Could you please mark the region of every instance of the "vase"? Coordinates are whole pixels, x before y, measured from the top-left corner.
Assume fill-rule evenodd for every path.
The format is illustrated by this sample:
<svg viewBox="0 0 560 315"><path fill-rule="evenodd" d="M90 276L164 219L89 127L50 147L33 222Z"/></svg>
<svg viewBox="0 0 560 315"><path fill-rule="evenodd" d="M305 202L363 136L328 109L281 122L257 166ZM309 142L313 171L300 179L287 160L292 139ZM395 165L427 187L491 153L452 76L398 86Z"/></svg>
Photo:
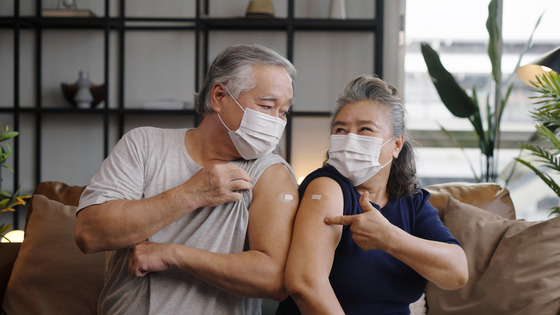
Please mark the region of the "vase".
<svg viewBox="0 0 560 315"><path fill-rule="evenodd" d="M91 82L89 79L89 75L87 71L79 71L79 78L76 83L77 91L74 98L77 108L83 108L81 109L91 108L92 103L94 98L90 90L91 86Z"/></svg>
<svg viewBox="0 0 560 315"><path fill-rule="evenodd" d="M332 19L345 19L346 17L345 4L345 0L331 0L330 4L329 17Z"/></svg>

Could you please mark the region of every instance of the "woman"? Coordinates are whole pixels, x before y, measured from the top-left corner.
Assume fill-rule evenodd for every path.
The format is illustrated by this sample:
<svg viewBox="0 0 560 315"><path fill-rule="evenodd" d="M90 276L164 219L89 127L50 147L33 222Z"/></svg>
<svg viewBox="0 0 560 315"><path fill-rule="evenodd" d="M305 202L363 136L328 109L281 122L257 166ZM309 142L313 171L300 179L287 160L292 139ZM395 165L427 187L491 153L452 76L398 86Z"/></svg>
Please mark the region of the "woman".
<svg viewBox="0 0 560 315"><path fill-rule="evenodd" d="M405 128L405 111L395 89L377 78L369 75L363 75L348 83L337 101L337 108L332 116L329 152L326 165L310 174L300 186L300 204L295 223L294 232L286 269L286 288L292 297L280 303L276 314L409 314L409 304L417 300L423 293L427 279L443 289L458 289L466 283L468 276L466 257L458 242L441 222L434 207L428 202L429 192L420 188L416 176L414 153Z"/></svg>

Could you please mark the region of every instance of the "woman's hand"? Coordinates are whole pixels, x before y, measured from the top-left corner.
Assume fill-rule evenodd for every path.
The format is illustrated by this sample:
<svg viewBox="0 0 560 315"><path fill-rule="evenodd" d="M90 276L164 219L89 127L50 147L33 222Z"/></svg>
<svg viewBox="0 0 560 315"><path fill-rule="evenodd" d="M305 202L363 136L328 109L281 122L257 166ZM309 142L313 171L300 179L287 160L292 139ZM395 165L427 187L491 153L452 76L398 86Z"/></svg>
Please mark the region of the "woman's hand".
<svg viewBox="0 0 560 315"><path fill-rule="evenodd" d="M325 219L326 224L350 225L355 243L363 250L380 249L398 259L412 268L425 278L441 288L451 290L461 288L468 281L468 271L466 255L460 246L446 243L422 239L411 235L388 222L382 214L370 204L367 191L359 199L365 213L355 215L331 217Z"/></svg>
<svg viewBox="0 0 560 315"><path fill-rule="evenodd" d="M362 214L330 217L325 219L325 223L331 225L350 225L350 229L353 234L353 240L359 247L365 250L379 249L383 250L385 246L391 240L395 226L390 223L369 201L369 194L366 190L361 196L360 203L364 211Z"/></svg>

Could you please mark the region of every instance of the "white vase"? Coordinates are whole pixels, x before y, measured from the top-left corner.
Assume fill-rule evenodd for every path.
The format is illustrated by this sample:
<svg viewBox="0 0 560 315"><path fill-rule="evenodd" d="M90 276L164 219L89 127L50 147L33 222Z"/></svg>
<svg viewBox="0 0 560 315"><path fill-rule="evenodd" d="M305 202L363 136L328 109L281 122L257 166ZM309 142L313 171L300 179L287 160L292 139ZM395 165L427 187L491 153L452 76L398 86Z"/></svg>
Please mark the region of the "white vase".
<svg viewBox="0 0 560 315"><path fill-rule="evenodd" d="M94 99L92 94L90 90L91 86L91 82L89 79L89 75L87 71L79 71L79 78L76 83L77 91L74 98L77 108L88 109L86 108L91 108L92 103Z"/></svg>
<svg viewBox="0 0 560 315"><path fill-rule="evenodd" d="M345 0L331 0L330 4L329 17L332 19L345 19L346 17L345 4Z"/></svg>

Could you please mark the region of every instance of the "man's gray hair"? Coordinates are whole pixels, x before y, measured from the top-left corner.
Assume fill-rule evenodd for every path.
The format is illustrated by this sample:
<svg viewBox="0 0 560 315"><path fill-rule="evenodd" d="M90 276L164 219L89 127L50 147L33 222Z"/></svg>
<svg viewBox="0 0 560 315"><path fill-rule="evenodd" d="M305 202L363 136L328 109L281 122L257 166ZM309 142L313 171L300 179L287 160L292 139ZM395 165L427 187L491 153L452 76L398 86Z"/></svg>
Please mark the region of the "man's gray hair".
<svg viewBox="0 0 560 315"><path fill-rule="evenodd" d="M210 92L215 83L224 83L234 98L238 98L239 94L255 87L256 83L252 69L254 65L269 65L282 67L288 74L291 80L293 89L296 72L295 68L291 62L273 50L259 45L235 45L227 48L216 57L205 76L201 89L197 95L196 108L197 112L203 115L212 112Z"/></svg>

